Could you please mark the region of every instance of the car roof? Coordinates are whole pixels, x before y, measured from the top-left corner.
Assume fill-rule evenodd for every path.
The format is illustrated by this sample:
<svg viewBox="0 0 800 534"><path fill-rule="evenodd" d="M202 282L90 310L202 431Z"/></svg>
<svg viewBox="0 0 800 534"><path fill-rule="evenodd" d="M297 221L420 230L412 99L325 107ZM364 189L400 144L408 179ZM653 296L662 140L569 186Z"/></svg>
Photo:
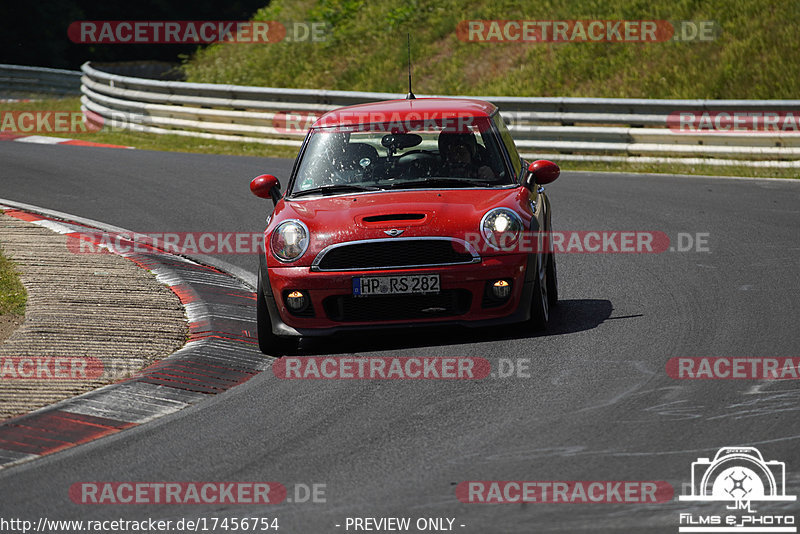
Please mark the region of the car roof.
<svg viewBox="0 0 800 534"><path fill-rule="evenodd" d="M312 128L343 126L354 126L370 123L423 120L429 119L433 120L445 118L470 117L476 118L489 117L497 110L495 105L482 100L463 98L417 98L413 99L393 100L362 104L335 109L323 115L313 124Z"/></svg>

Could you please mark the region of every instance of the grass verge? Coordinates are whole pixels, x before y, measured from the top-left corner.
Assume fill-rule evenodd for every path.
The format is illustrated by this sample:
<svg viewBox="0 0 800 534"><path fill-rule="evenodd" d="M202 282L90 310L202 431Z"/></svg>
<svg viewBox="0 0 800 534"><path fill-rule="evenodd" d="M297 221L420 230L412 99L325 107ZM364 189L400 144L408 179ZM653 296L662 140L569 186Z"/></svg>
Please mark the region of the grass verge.
<svg viewBox="0 0 800 534"><path fill-rule="evenodd" d="M11 314L17 316L24 316L27 297L27 293L19 278L18 272L15 264L3 254L2 249L0 249L0 316Z"/></svg>
<svg viewBox="0 0 800 534"><path fill-rule="evenodd" d="M293 20L325 24L324 38L316 41L293 38L266 44L219 43L200 49L183 67L190 81L265 86L340 90L406 92L406 33L411 34L415 93L422 94L708 99L795 99L800 75L800 56L797 52L797 22L800 18L800 2L765 2L761 0L681 0L670 2L571 0L520 0L513 2L487 2L483 0L409 0L405 2L370 2L366 0L272 0L252 17L259 21L280 21L291 31ZM688 28L678 21L711 21L715 31L711 40L644 42L482 42L458 31L468 20L538 20L675 21L675 28Z"/></svg>
<svg viewBox="0 0 800 534"><path fill-rule="evenodd" d="M589 171L627 173L683 174L689 175L734 177L800 179L800 169L755 168L744 166L720 166L671 163L667 164L591 162L559 162L555 159L563 171Z"/></svg>

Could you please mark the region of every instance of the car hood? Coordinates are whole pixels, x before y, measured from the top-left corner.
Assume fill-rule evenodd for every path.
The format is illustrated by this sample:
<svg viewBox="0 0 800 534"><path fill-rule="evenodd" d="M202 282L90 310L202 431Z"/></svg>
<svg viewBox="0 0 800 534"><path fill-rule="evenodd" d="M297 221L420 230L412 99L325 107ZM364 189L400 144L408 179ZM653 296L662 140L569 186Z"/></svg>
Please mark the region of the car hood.
<svg viewBox="0 0 800 534"><path fill-rule="evenodd" d="M467 235L478 233L481 219L488 210L497 207L509 207L521 215L526 227L532 215L527 201L529 192L521 186L507 189L466 189L390 191L282 201L278 203L265 233L267 238L278 224L288 219L297 219L303 222L309 230L311 238L308 250L299 261L289 265L308 265L321 250L334 243L371 239L385 239L393 234L404 237L444 236L465 239Z"/></svg>

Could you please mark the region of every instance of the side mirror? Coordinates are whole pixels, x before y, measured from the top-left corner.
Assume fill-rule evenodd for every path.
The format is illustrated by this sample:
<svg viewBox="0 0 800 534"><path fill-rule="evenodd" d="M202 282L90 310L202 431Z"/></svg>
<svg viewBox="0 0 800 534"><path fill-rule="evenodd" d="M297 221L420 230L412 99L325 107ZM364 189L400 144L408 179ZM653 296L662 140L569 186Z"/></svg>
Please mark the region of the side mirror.
<svg viewBox="0 0 800 534"><path fill-rule="evenodd" d="M529 189L533 189L534 183L540 185L546 185L556 180L560 174L560 169L558 165L548 160L536 160L528 166L528 176L526 176L524 185Z"/></svg>
<svg viewBox="0 0 800 534"><path fill-rule="evenodd" d="M280 188L280 184L278 180L275 176L266 174L255 177L250 183L250 189L253 194L261 198L271 198L275 204L281 199Z"/></svg>

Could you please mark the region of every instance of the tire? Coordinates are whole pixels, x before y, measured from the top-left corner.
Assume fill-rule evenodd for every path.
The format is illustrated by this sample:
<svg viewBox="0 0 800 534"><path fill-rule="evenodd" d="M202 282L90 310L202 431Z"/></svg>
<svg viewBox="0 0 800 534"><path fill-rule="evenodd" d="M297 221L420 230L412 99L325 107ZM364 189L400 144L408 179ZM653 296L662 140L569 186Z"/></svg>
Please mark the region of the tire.
<svg viewBox="0 0 800 534"><path fill-rule="evenodd" d="M547 289L549 305L551 309L557 307L559 298L558 291L558 286L555 254L552 250L548 256L547 281Z"/></svg>
<svg viewBox="0 0 800 534"><path fill-rule="evenodd" d="M537 271L534 282L531 306L531 314L529 324L530 328L534 331L542 331L547 329L549 319L550 303L550 298L548 292L548 271L550 271L550 261L548 261L545 254L539 254L537 257Z"/></svg>
<svg viewBox="0 0 800 534"><path fill-rule="evenodd" d="M272 331L272 326L269 313L264 294L263 285L260 270L259 271L257 289L257 327L258 343L260 351L267 355L278 357L288 354L296 350L298 343L298 339L294 337L284 337L275 335Z"/></svg>

